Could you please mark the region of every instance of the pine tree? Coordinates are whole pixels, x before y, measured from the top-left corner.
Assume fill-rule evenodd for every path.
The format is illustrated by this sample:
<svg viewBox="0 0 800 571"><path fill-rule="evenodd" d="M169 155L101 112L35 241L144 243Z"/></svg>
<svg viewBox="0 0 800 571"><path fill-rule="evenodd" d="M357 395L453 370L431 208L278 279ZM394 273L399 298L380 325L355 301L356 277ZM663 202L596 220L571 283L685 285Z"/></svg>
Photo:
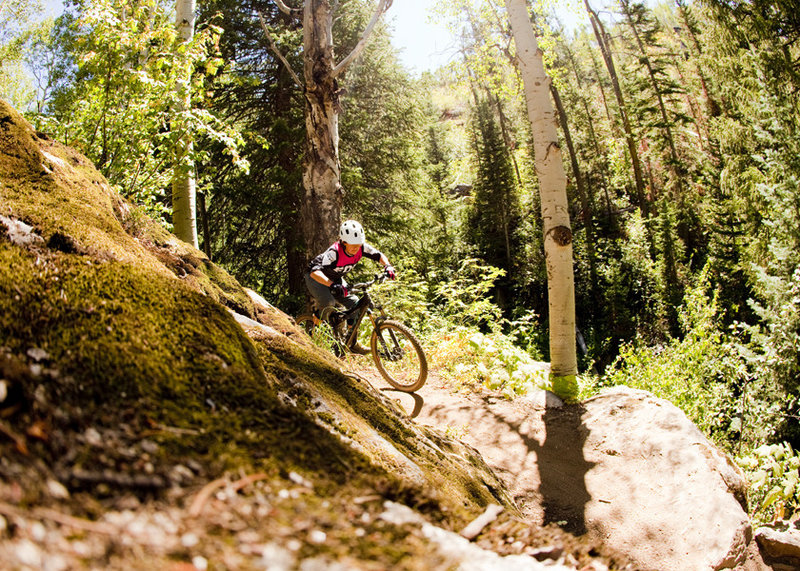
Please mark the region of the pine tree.
<svg viewBox="0 0 800 571"><path fill-rule="evenodd" d="M513 166L492 105L486 98L478 99L473 114L473 141L476 160L476 176L473 186L473 199L468 217L467 232L469 241L477 247L479 253L486 263L504 269L509 277L513 276L517 250L516 237L520 208Z"/></svg>

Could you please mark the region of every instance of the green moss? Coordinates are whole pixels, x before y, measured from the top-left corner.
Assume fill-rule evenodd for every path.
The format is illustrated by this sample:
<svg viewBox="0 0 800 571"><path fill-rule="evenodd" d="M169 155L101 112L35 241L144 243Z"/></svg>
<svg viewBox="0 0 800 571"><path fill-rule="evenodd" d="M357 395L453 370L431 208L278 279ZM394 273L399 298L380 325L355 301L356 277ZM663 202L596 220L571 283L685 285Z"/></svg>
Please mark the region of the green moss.
<svg viewBox="0 0 800 571"><path fill-rule="evenodd" d="M20 433L40 420L50 422L67 441L91 425L115 428L124 416L133 441L138 433L149 432L164 450L155 459L164 464L190 458L203 462L211 475L228 471L264 471L279 478L293 470L308 476L321 496L372 491L426 511L438 519L464 523L492 501L496 479L471 451L415 427L403 412L377 398L373 390L340 370L341 363L314 345L279 311L256 310L244 289L222 269L123 202L79 153L37 136L0 102L0 197L4 215L19 218L34 226L42 240L34 246L19 247L0 234L0 347L9 364L1 373L20 391L22 407L9 421ZM262 320L284 336L255 328L246 333L225 308ZM63 444L41 442L37 449L47 465L64 464ZM406 468L420 467L421 480L393 473L403 462L391 447L407 458ZM90 463L96 452L84 447L70 456L74 464ZM130 463L109 448L103 452L120 471ZM34 363L51 371L45 375L32 373ZM283 403L287 395L294 401L292 406Z"/></svg>
<svg viewBox="0 0 800 571"><path fill-rule="evenodd" d="M3 123L4 135L0 140L4 153L0 154L0 196L5 215L19 217L35 227L46 243L68 244L67 253L79 253L96 258L116 260L139 268L151 274L167 275L171 273L182 277L187 285L216 301L249 317L254 315L253 303L236 280L212 262L201 252L178 240L156 222L142 215L119 197L86 158L70 148L37 135L12 108L0 101L0 119Z"/></svg>
<svg viewBox="0 0 800 571"><path fill-rule="evenodd" d="M105 383L88 394L89 398L115 398L126 395L158 399L186 396L192 399L202 396L206 382L216 382L232 375L263 379L263 372L252 344L228 313L218 305L171 279L152 275L137 268L114 262L93 262L82 257L62 254L21 255L6 241L1 247L0 288L4 295L2 321L6 346L23 351L35 346L47 351L53 363L64 373L89 386L93 379L103 378Z"/></svg>
<svg viewBox="0 0 800 571"><path fill-rule="evenodd" d="M574 404L574 403L578 402L578 394L579 390L576 375L564 376L557 376L551 375L550 379L552 384L552 389L554 393L566 403Z"/></svg>
<svg viewBox="0 0 800 571"><path fill-rule="evenodd" d="M349 466L367 468L367 462L296 411L281 405L274 390L275 379L268 379L252 343L224 308L170 278L154 278L138 269L114 262L88 263L83 257L60 254L41 256L25 253L4 240L0 245L0 344L21 356L34 347L46 351L48 365L60 372L51 389L62 403L105 412L133 406L159 424L197 429L197 436L162 436L162 442L178 454L197 453L215 461L221 470L253 462L253 458L269 458L267 465L315 466L319 472L340 480L346 472L339 457Z"/></svg>

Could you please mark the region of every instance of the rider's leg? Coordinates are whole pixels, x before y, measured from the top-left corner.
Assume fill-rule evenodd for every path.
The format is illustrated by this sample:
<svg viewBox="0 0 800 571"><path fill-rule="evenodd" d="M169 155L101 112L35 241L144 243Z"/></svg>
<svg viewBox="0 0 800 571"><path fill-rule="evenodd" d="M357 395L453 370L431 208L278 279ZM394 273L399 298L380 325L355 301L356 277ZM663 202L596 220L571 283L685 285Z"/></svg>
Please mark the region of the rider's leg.
<svg viewBox="0 0 800 571"><path fill-rule="evenodd" d="M354 295L348 296L338 296L334 297L329 288L313 279L307 272L304 276L307 288L314 299L317 307L318 316L321 321L327 321L335 309L335 303L339 303L348 309L354 306L358 302L358 297ZM334 327L337 325L332 323Z"/></svg>
<svg viewBox="0 0 800 571"><path fill-rule="evenodd" d="M336 302L329 288L313 279L309 273L305 273L304 278L307 288L316 303L317 310L321 315L323 310L328 307L334 307Z"/></svg>
<svg viewBox="0 0 800 571"><path fill-rule="evenodd" d="M356 305L359 300L358 296L354 295L350 295L345 297L336 297L336 301L343 305L348 310L352 308ZM352 325L356 318L351 318L347 320L348 325Z"/></svg>

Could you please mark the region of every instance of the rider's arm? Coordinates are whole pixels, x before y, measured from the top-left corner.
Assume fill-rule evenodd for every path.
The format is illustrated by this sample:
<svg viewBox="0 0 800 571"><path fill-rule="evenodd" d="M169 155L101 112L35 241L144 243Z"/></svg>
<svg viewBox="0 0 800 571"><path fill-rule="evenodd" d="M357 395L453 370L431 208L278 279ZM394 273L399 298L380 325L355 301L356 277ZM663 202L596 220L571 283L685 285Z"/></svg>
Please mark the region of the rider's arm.
<svg viewBox="0 0 800 571"><path fill-rule="evenodd" d="M391 265L388 259L385 254L384 254L374 247L367 243L363 244L363 255L368 258L380 263L384 267Z"/></svg>
<svg viewBox="0 0 800 571"><path fill-rule="evenodd" d="M330 287L334 282L325 275L322 270L317 270L310 273L310 275L314 280L323 285Z"/></svg>
<svg viewBox="0 0 800 571"><path fill-rule="evenodd" d="M386 255L380 252L376 252L379 256L377 261L383 266L385 274L392 280L396 279L396 274L394 269L390 263Z"/></svg>
<svg viewBox="0 0 800 571"><path fill-rule="evenodd" d="M309 265L309 273L312 279L321 284L330 287L336 281L326 274L326 270L330 270L336 266L337 256L336 249L332 246L312 260Z"/></svg>

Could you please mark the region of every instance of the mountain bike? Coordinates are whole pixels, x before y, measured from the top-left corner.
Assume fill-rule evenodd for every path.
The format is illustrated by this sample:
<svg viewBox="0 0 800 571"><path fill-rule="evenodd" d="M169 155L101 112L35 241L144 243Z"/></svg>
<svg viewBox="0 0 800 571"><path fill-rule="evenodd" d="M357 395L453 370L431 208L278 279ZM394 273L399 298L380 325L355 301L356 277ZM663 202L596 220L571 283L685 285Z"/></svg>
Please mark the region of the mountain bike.
<svg viewBox="0 0 800 571"><path fill-rule="evenodd" d="M330 307L320 315L318 311L301 315L295 319L296 323L313 337L323 326L333 338L334 353L341 357L345 351L360 354L366 354L368 350L359 344L359 329L364 317L368 316L372 326L369 351L379 372L394 388L406 392L414 392L420 389L426 381L428 369L426 356L418 339L407 326L388 317L382 304L377 304L368 291L372 285L383 282L388 276L384 273L376 275L371 281L354 284L349 287L350 292L361 294L359 301L350 310L340 310Z"/></svg>

